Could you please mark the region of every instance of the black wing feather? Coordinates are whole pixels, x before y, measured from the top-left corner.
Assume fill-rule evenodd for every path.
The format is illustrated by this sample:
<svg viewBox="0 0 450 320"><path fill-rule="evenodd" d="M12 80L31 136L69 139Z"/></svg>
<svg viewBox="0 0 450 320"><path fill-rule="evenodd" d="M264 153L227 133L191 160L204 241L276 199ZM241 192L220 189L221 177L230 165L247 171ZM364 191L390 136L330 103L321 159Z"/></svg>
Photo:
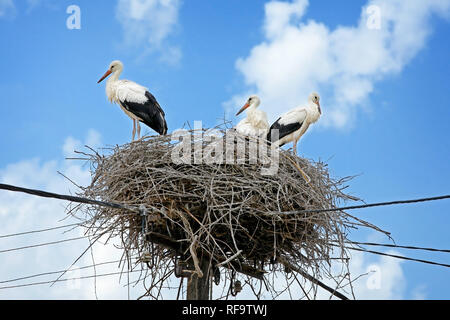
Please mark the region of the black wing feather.
<svg viewBox="0 0 450 320"><path fill-rule="evenodd" d="M155 98L150 92L146 91L145 95L148 100L144 103L139 103L127 101L121 101L121 103L125 109L132 113L141 119L141 123L142 122L157 132L161 135L167 134L167 125L164 112Z"/></svg>
<svg viewBox="0 0 450 320"><path fill-rule="evenodd" d="M297 122L286 124L280 124L280 121L281 117L280 117L272 124L267 135L267 140L273 142L277 141L281 139L291 133L299 129L300 129L303 124L303 122ZM275 130L278 129L279 135L278 140L275 140L275 137L272 137L273 130Z"/></svg>

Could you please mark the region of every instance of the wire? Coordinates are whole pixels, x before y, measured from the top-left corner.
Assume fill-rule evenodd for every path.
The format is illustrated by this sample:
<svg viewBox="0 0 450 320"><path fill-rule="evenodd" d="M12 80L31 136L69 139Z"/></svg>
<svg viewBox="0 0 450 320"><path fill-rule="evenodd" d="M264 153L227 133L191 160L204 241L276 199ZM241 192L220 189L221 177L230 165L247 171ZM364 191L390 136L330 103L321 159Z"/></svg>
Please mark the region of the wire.
<svg viewBox="0 0 450 320"><path fill-rule="evenodd" d="M409 246L400 245L388 244L375 243L367 242L362 242L348 241L345 243L347 243L370 246L379 246L397 248L409 249L418 250L430 251L437 252L450 253L450 249L440 249L423 247Z"/></svg>
<svg viewBox="0 0 450 320"><path fill-rule="evenodd" d="M117 203L96 200L75 196L58 194L35 189L31 189L5 184L0 184L0 189L17 192L21 192L38 196L43 197L61 199L79 203L92 204L113 208L118 209L124 209L132 211L136 213L141 213L143 209ZM402 204L414 203L447 199L450 199L450 195L444 195L440 196L405 200L400 200L385 202L372 203L368 204L325 209L314 209L297 211L275 212L271 214L283 214L287 215L305 213L316 213L349 210L373 207L378 206L384 206Z"/></svg>
<svg viewBox="0 0 450 320"><path fill-rule="evenodd" d="M85 266L70 270L64 270L48 272L36 274L31 275L27 276L5 280L0 281L0 284L13 282L43 276L61 273L66 272L68 272L90 268L97 266L109 264L120 262L122 260L118 260L114 261L111 261Z"/></svg>
<svg viewBox="0 0 450 320"><path fill-rule="evenodd" d="M79 203L91 204L118 209L124 209L139 213L146 209L141 209L116 203L101 201L75 196L58 194L35 189L31 189L5 184L0 184L0 189L17 192L21 192L42 197L52 198L66 200ZM332 212L338 211L359 209L380 206L384 206L432 201L447 199L450 199L450 195L444 195L432 197L404 200L400 200L385 202L381 202L350 206L326 209L313 209L297 211L274 212L271 214L282 214L286 215L311 213ZM405 257L396 255L388 254L370 250L352 247L347 247L349 249L398 258L401 259L448 267L450 267L450 265L431 261ZM53 244L81 239L87 236L68 239L52 242L40 244L17 248L2 250L0 253ZM449 251L430 248L408 247L403 245L404 248L412 249L447 252ZM62 281L66 281L70 279L58 279L53 282ZM381 245L383 244L379 244L370 243L366 245ZM395 245L382 245L384 246L393 246Z"/></svg>
<svg viewBox="0 0 450 320"><path fill-rule="evenodd" d="M57 244L65 242L73 241L87 238L89 236L80 236L82 237L78 237L60 240L51 242L43 243L32 245L21 247L12 248L8 249L0 250L0 254L8 252L21 250L31 248L43 246Z"/></svg>
<svg viewBox="0 0 450 320"><path fill-rule="evenodd" d="M365 208L380 206L384 206L402 204L414 203L432 201L447 199L450 199L450 195L439 196L433 197L423 198L404 200L399 200L386 202L370 203L371 204L358 205L342 207L326 209L315 209L295 211L278 212L274 212L271 214L282 214L286 215L306 213L313 213L330 212L348 210L358 209Z"/></svg>
<svg viewBox="0 0 450 320"><path fill-rule="evenodd" d="M75 223L71 224L53 227L43 229L27 231L25 232L16 233L12 234L0 235L0 239L3 238L11 237L16 236L24 235L28 234L37 233L55 230L58 229L65 228L73 226L79 226L84 224L82 223Z"/></svg>
<svg viewBox="0 0 450 320"><path fill-rule="evenodd" d="M29 194L41 197L52 198L71 201L72 202L83 203L88 204L92 204L118 209L124 209L136 212L139 212L140 209L129 206L117 203L95 200L87 198L69 195L65 195L34 189L30 189L11 185L7 184L0 184L0 189L16 192L20 192Z"/></svg>
<svg viewBox="0 0 450 320"><path fill-rule="evenodd" d="M330 287L316 278L312 276L303 270L299 268L293 264L287 259L283 257L279 257L282 264L286 266L292 270L298 273L306 279L315 284L321 287L332 294L333 295L341 299L342 300L349 300L348 297L338 291L337 290Z"/></svg>
<svg viewBox="0 0 450 320"><path fill-rule="evenodd" d="M31 283L18 285L0 287L0 290L5 289L10 289L15 288L32 286L39 285L48 284L57 282L61 282L73 280L78 280L91 278L98 277L109 276L113 275L122 274L123 272L122 271L118 272L117 272L101 274L86 276L70 278L59 279L50 281L38 282ZM141 270L134 270L130 271L127 272L131 273L136 272L141 272Z"/></svg>
<svg viewBox="0 0 450 320"><path fill-rule="evenodd" d="M445 264L432 261L419 259L401 256L392 254L384 253L376 251L369 250L361 248L351 247L345 247L348 249L365 252L381 255L386 256L392 257L400 259L418 262L422 263L435 265L450 268L450 264Z"/></svg>

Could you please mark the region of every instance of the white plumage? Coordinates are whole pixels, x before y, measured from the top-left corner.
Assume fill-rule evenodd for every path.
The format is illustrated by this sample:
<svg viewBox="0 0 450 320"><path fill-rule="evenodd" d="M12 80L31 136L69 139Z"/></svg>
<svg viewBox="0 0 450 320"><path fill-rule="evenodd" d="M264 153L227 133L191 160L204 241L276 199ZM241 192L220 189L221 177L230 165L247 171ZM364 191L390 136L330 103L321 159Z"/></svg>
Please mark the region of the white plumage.
<svg viewBox="0 0 450 320"><path fill-rule="evenodd" d="M138 103L145 103L147 99L145 96L145 92L149 90L148 89L132 81L126 80L120 80L114 81L113 77L107 80L106 91L109 100L118 103L126 100Z"/></svg>
<svg viewBox="0 0 450 320"><path fill-rule="evenodd" d="M165 119L165 114L153 95L149 92L147 88L132 81L118 79L123 69L123 64L117 60L112 62L104 75L98 82L98 83L110 75L111 75L107 81L106 86L106 94L109 101L117 103L120 107L133 121L133 126L132 141L135 137L136 127L138 132L138 139L140 136L140 126L139 122L142 122L157 132L162 135L167 133L167 125Z"/></svg>
<svg viewBox="0 0 450 320"><path fill-rule="evenodd" d="M295 154L298 141L308 129L310 125L316 122L321 117L320 99L319 95L314 92L309 95L307 106L300 106L285 113L272 124L266 138L277 146L282 146L289 142L293 142L293 150ZM276 130L278 130L278 137L276 137Z"/></svg>
<svg viewBox="0 0 450 320"><path fill-rule="evenodd" d="M244 135L263 137L266 135L269 128L269 126L266 113L263 111L256 108L260 105L260 99L255 95L251 95L248 99L245 105L237 112L236 116L245 110L247 117L243 119L236 125L235 129L240 133Z"/></svg>

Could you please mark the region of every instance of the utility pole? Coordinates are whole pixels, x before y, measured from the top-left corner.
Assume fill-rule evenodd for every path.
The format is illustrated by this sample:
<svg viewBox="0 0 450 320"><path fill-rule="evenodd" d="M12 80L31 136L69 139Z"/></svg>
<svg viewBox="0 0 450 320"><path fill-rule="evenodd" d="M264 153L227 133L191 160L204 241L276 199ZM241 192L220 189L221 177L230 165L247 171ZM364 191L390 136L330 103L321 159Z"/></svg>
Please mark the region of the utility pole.
<svg viewBox="0 0 450 320"><path fill-rule="evenodd" d="M210 295L211 277L210 266L209 259L203 256L199 262L199 266L203 274L204 275L200 278L196 272L192 272L188 278L187 290L187 294L186 299L189 300L209 300L210 298L209 293Z"/></svg>

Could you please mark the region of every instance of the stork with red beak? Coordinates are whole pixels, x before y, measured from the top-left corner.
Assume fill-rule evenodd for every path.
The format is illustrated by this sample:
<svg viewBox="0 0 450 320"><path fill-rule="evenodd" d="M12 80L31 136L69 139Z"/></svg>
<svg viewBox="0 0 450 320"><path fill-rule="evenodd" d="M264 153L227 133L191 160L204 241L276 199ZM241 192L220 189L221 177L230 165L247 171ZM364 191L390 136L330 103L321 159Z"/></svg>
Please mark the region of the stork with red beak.
<svg viewBox="0 0 450 320"><path fill-rule="evenodd" d="M133 127L132 140L135 139L136 128L139 140L140 136L140 122L142 122L154 130L161 135L167 134L167 125L164 112L155 98L146 88L132 81L118 79L123 69L123 62L116 60L110 63L108 70L98 81L99 83L109 76L106 85L106 94L109 101L117 103L120 107L133 121Z"/></svg>
<svg viewBox="0 0 450 320"><path fill-rule="evenodd" d="M236 125L235 129L240 133L244 135L249 135L253 136L264 137L267 133L269 126L266 113L264 111L257 109L260 103L260 99L255 95L251 95L248 99L243 107L237 112L236 117L245 110L247 117L243 119Z"/></svg>
<svg viewBox="0 0 450 320"><path fill-rule="evenodd" d="M267 139L277 146L282 146L289 142L293 142L293 151L295 155L297 152L297 145L298 141L308 129L310 125L318 121L321 115L320 98L317 93L314 92L309 95L307 106L300 106L285 113L272 124L267 135ZM278 129L278 136L277 138L276 131Z"/></svg>

